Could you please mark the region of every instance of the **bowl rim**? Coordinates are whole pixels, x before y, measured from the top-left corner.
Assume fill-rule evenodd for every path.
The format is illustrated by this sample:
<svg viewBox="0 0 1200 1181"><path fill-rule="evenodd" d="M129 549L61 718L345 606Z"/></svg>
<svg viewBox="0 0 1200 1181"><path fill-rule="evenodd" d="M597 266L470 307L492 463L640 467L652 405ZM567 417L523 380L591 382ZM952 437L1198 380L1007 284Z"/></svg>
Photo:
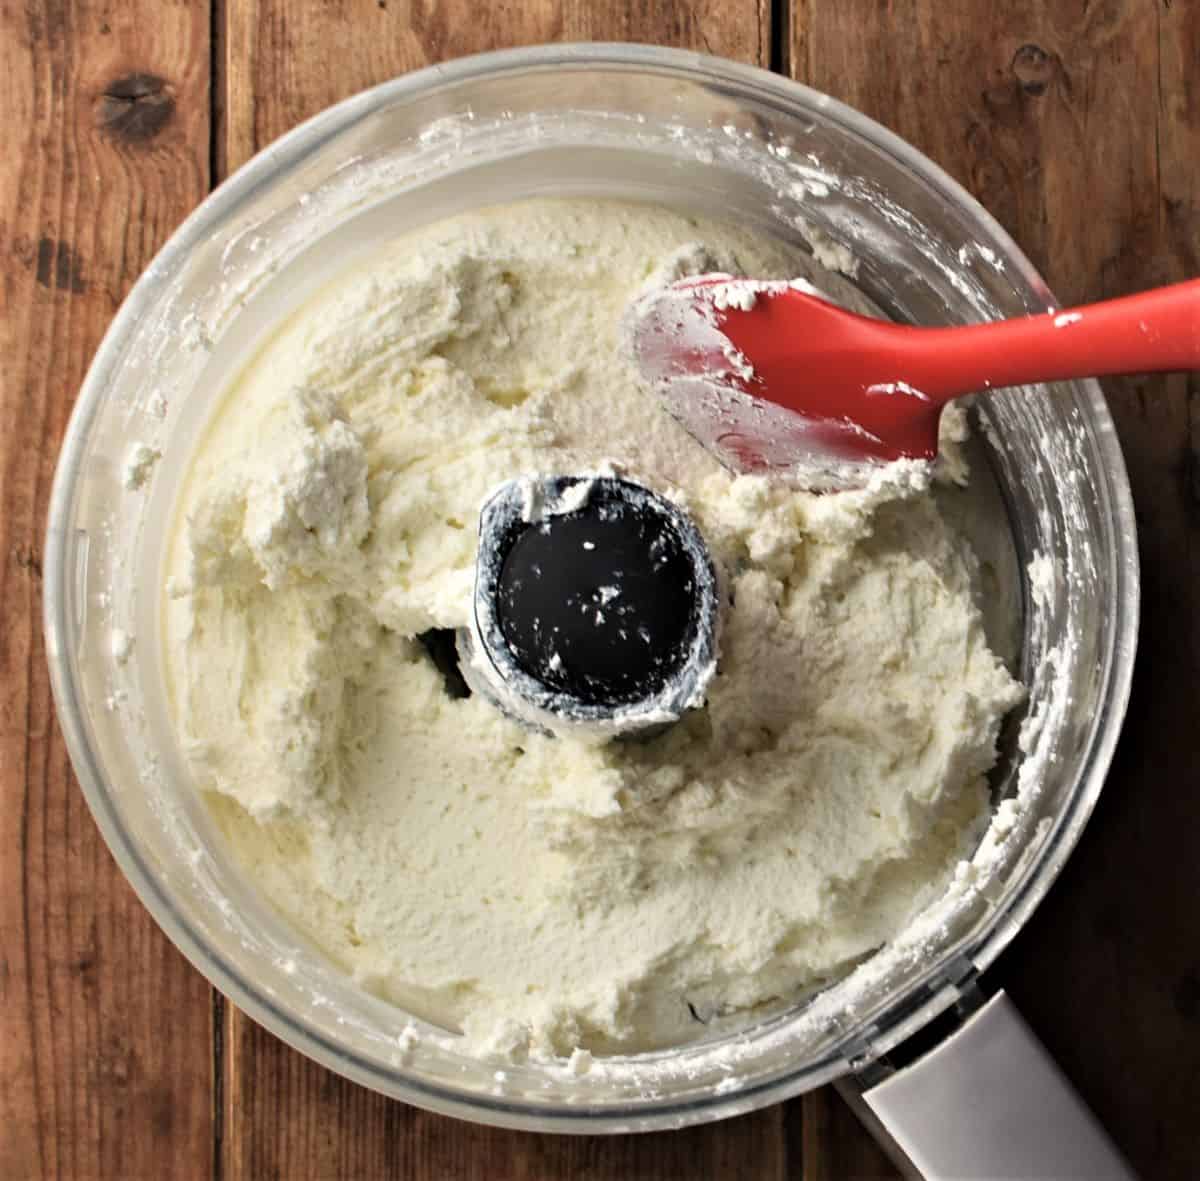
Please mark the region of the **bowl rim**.
<svg viewBox="0 0 1200 1181"><path fill-rule="evenodd" d="M269 144L212 191L171 235L131 288L103 337L82 384L65 433L51 489L44 552L43 624L52 692L71 762L92 814L118 865L160 928L201 974L259 1023L308 1057L362 1085L436 1112L491 1125L524 1130L593 1133L675 1128L730 1117L778 1102L833 1079L849 1069L845 1054L832 1054L803 1068L734 1093L671 1102L645 1101L601 1107L558 1103L556 1107L464 1093L366 1064L302 1018L280 1006L234 968L177 914L169 895L126 832L112 804L84 722L85 712L64 646L70 632L68 582L69 529L86 443L129 334L157 297L161 275L205 240L215 223L283 171L384 106L475 80L542 70L627 69L738 86L758 99L814 109L886 154L981 227L1006 250L1006 262L1048 310L1057 304L1047 285L1009 235L973 196L911 144L850 106L781 74L711 55L635 43L599 42L532 46L471 55L406 73L331 105ZM1056 818L1053 831L1006 911L971 959L978 971L985 969L1024 924L1057 877L1093 809L1112 758L1130 694L1139 618L1140 582L1133 504L1123 455L1099 383L1087 379L1073 384L1086 403L1094 445L1103 458L1106 486L1100 490L1117 540L1111 570L1114 600L1122 609L1110 614L1103 702L1088 737L1088 756L1080 783ZM893 1045L944 1011L957 997L944 988L914 1009L896 1030Z"/></svg>

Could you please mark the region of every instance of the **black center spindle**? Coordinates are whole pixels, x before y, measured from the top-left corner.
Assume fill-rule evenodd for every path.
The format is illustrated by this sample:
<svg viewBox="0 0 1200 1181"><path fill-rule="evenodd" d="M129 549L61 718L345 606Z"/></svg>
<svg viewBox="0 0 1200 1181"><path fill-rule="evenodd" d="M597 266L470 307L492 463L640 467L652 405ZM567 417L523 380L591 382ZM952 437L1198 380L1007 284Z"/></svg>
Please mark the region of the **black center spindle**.
<svg viewBox="0 0 1200 1181"><path fill-rule="evenodd" d="M518 666L543 684L588 704L617 707L659 693L686 658L689 641L694 634L696 577L683 539L675 525L648 497L631 498L625 485L616 479L595 482L583 507L516 530L500 569L496 609L500 629Z"/></svg>
<svg viewBox="0 0 1200 1181"><path fill-rule="evenodd" d="M495 676L489 677L490 693L504 709L527 718L532 709L540 719L593 722L619 718L639 729L638 710L644 708L646 725L660 725L694 704L711 674L715 651L716 585L712 562L694 525L676 505L636 483L614 476L530 477L502 486L482 512L476 587L474 643L480 643Z"/></svg>

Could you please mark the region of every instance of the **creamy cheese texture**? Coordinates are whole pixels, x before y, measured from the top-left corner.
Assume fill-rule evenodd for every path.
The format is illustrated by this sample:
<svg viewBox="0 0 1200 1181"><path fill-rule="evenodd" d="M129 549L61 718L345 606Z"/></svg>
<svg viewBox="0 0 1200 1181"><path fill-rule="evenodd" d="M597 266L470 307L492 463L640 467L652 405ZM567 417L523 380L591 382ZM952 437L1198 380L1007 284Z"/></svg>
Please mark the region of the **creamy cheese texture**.
<svg viewBox="0 0 1200 1181"><path fill-rule="evenodd" d="M526 202L456 217L401 237L318 294L273 336L237 379L195 455L173 534L165 616L166 657L176 728L188 763L246 872L284 914L366 987L453 1031L472 1052L518 1058L645 1050L701 1037L715 1020L797 997L837 977L887 940L940 891L989 818L986 782L1001 721L1022 691L990 648L977 601L980 563L941 502L960 493L918 464L893 465L860 490L818 497L724 470L642 390L621 353L620 316L642 286L705 271L807 280L853 306L855 290L799 253L739 228L646 205L584 200ZM479 506L498 483L526 473L593 471L607 462L684 505L703 533L720 573L725 604L719 664L704 706L652 741L582 741L526 731L479 696L453 698L416 635L432 628L462 628L469 620ZM946 472L962 474L956 439L945 436Z"/></svg>

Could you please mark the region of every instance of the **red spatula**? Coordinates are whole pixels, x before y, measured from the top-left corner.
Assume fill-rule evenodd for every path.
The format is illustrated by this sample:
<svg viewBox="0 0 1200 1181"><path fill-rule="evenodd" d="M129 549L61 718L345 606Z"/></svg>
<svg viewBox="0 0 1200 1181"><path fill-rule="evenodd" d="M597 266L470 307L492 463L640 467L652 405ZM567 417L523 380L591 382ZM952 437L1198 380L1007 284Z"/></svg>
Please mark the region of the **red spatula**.
<svg viewBox="0 0 1200 1181"><path fill-rule="evenodd" d="M673 416L727 465L741 472L783 468L800 484L820 488L854 485L879 463L904 458L931 460L937 455L939 413L950 399L988 389L1089 376L1200 368L1200 279L1119 299L1021 319L949 328L906 327L839 309L804 282L765 282L710 275L687 279L641 297L630 307L625 330L635 361Z"/></svg>

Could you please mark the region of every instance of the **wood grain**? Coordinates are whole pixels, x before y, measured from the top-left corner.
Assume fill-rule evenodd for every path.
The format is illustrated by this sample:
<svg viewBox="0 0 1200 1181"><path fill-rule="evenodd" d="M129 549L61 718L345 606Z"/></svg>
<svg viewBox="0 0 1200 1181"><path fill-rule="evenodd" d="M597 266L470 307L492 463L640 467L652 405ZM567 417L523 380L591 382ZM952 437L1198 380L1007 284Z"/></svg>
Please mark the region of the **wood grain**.
<svg viewBox="0 0 1200 1181"><path fill-rule="evenodd" d="M828 1086L799 1097L788 1104L785 1124L789 1135L789 1159L795 1168L798 1163L803 1181L895 1181L901 1175L834 1088Z"/></svg>
<svg viewBox="0 0 1200 1181"><path fill-rule="evenodd" d="M310 0L224 0L224 44L220 56L225 78L225 129L218 156L222 167L230 171L284 132L339 99L413 69L473 53L543 42L603 40L637 41L690 48L765 65L770 49L770 0L668 0L654 4L609 0L498 0L494 3L469 3L465 0L336 0L318 5Z"/></svg>
<svg viewBox="0 0 1200 1181"><path fill-rule="evenodd" d="M208 5L165 5L156 0L131 0L121 5L77 2L0 6L0 85L7 130L0 160L0 257L3 261L3 313L0 318L0 636L0 875L0 1177L156 1177L170 1159L176 1177L209 1176L212 1162L210 990L160 933L113 863L86 809L54 721L40 630L41 547L48 492L59 440L86 365L121 297L164 239L208 187Z"/></svg>
<svg viewBox="0 0 1200 1181"><path fill-rule="evenodd" d="M690 1178L699 1181L782 1181L787 1175L779 1108L689 1131L614 1138L537 1135L485 1128L442 1117L382 1098L313 1064L243 1017L237 1024L230 1098L234 1119L226 1128L225 1178L411 1178L465 1181L591 1181Z"/></svg>
<svg viewBox="0 0 1200 1181"><path fill-rule="evenodd" d="M1200 5L1173 0L1013 0L1007 3L877 3L873 0L793 0L791 63L796 76L853 104L910 140L958 178L995 214L1040 268L1064 303L1102 298L1200 274ZM1049 898L991 975L1007 987L1145 1177L1200 1176L1200 959L1195 903L1200 894L1200 813L1193 790L1200 751L1195 682L1200 666L1200 375L1106 381L1138 507L1144 598L1141 644L1132 703L1114 769L1084 838Z"/></svg>

